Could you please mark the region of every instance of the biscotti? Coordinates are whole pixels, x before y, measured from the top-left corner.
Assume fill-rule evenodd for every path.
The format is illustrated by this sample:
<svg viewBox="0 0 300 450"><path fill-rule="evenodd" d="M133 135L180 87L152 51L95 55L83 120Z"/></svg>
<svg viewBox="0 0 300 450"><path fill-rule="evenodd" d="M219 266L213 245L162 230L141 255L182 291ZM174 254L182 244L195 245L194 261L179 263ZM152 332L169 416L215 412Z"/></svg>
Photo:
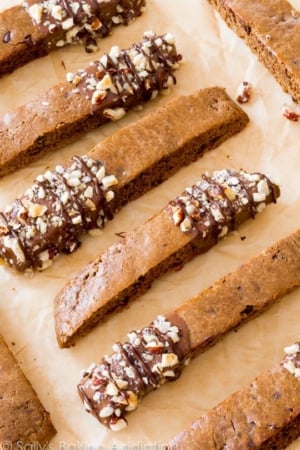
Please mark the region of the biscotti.
<svg viewBox="0 0 300 450"><path fill-rule="evenodd" d="M4 74L9 73L35 59L48 54L53 50L71 43L83 43L89 53L97 48L96 38L108 36L114 25L127 24L142 13L145 6L145 0L95 0L87 0L83 2L58 0L50 2L43 0L25 0L20 4L0 12L0 76Z"/></svg>
<svg viewBox="0 0 300 450"><path fill-rule="evenodd" d="M59 83L40 95L34 100L4 115L0 121L0 177L16 169L29 163L40 156L67 143L71 142L88 131L111 120L117 120L123 117L127 110L146 101L153 99L161 90L166 89L175 82L174 72L178 67L181 56L177 54L173 36L169 33L159 36L151 32L146 32L142 41L125 50L120 51L117 46L112 47L109 53L101 56L99 60L92 62L88 68L79 70L75 73L67 73L67 81Z"/></svg>
<svg viewBox="0 0 300 450"><path fill-rule="evenodd" d="M300 71L298 54L299 50L300 14L290 3L285 0L257 0L253 1L233 0L208 0L219 12L229 27L233 29L239 36L243 38L252 51L257 54L261 62L266 66L286 93L287 91L296 102L300 103Z"/></svg>
<svg viewBox="0 0 300 450"><path fill-rule="evenodd" d="M46 448L46 446L54 436L56 431L50 419L49 413L43 407L31 385L23 373L14 357L8 348L2 337L0 335L0 367L1 371L0 388L0 416L1 420L0 433L0 448L3 449L31 448L30 445L40 446L39 448Z"/></svg>
<svg viewBox="0 0 300 450"><path fill-rule="evenodd" d="M122 344L117 342L113 347L114 353L103 358L99 364L93 364L84 372L78 388L81 397L87 411L92 413L102 423L114 431L124 428L127 423L126 414L136 409L144 396L168 381L174 380L180 376L181 372L190 359L214 344L226 333L262 313L276 301L300 285L299 255L300 251L300 230L297 230L268 248L260 254L219 280L210 287L166 315L157 317L150 325L140 330L131 331L128 335L129 341Z"/></svg>
<svg viewBox="0 0 300 450"><path fill-rule="evenodd" d="M20 271L27 271L32 269L45 270L59 253L71 253L79 247L81 233L102 228L125 203L135 198L172 175L177 170L193 161L206 151L215 147L227 138L243 129L248 122L248 116L231 100L223 89L215 87L201 90L187 96L183 96L169 102L139 121L124 128L104 140L83 157L73 157L70 163L64 167L58 166L55 171L48 171L43 175L38 176L34 184L19 198L0 212L0 255L10 265Z"/></svg>
<svg viewBox="0 0 300 450"><path fill-rule="evenodd" d="M57 339L60 346L71 346L80 335L87 333L97 323L104 320L114 311L123 307L131 300L149 289L153 280L163 273L181 266L196 255L205 252L246 219L254 216L279 195L279 188L264 175L259 173L251 174L243 171L221 170L213 173L211 177L203 175L199 182L186 190L157 214L138 228L127 234L122 241L117 242L84 268L75 278L68 283L56 297L54 309Z"/></svg>
<svg viewBox="0 0 300 450"><path fill-rule="evenodd" d="M236 449L273 450L281 450L285 448L300 435L300 346L298 342L285 348L285 356L281 362L259 376L247 387L233 394L206 414L197 419L190 428L180 434L172 440L166 448L170 450L188 449L218 450L226 448Z"/></svg>

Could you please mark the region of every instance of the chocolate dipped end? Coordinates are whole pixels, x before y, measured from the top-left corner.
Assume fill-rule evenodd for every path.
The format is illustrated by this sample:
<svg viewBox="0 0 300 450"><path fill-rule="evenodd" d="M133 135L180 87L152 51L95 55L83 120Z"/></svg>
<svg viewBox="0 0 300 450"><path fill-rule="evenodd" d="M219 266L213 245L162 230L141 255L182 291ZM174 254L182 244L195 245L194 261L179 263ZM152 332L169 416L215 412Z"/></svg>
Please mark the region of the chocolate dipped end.
<svg viewBox="0 0 300 450"><path fill-rule="evenodd" d="M188 188L179 196L168 204L167 209L174 223L184 233L193 236L196 246L200 242L201 248L205 251L249 217L253 218L271 202L275 203L280 194L280 188L262 173L249 173L242 170L238 172L229 169L225 169L220 171L216 171L210 176L203 174L199 182Z"/></svg>
<svg viewBox="0 0 300 450"><path fill-rule="evenodd" d="M73 253L80 245L80 238L83 233L103 228L107 220L112 220L114 209L113 204L114 192L111 188L117 183L117 179L112 175L107 175L102 163L86 156L81 157L73 157L67 167L57 166L55 171L48 171L37 177L33 185L27 190L25 194L6 207L4 211L0 211L0 256L10 265L21 272L30 269L45 270L57 255L61 253Z"/></svg>
<svg viewBox="0 0 300 450"><path fill-rule="evenodd" d="M75 0L57 0L53 1L39 0L25 0L19 4L3 10L0 14L0 77L5 74L10 73L31 61L46 55L58 48L72 44L80 44L84 45L86 52L90 53L98 50L99 40L111 34L114 27L120 24L127 25L142 14L145 8L145 0L86 0L82 2Z"/></svg>
<svg viewBox="0 0 300 450"><path fill-rule="evenodd" d="M102 55L100 59L92 62L88 68L79 70L74 73L67 73L67 79L73 86L72 93L83 95L86 99L91 101L91 109L92 113L101 112L106 120L117 120L124 116L128 109L138 104L155 98L159 92L176 83L174 72L179 66L182 56L177 52L173 35L169 33L158 36L153 31L144 33L142 41L125 50L120 50L118 46L112 47L109 53Z"/></svg>
<svg viewBox="0 0 300 450"><path fill-rule="evenodd" d="M37 35L44 38L46 51L50 52L53 49L74 43L83 43L87 52L89 53L97 50L97 38L102 38L108 35L114 26L121 24L128 25L129 22L141 15L146 4L145 0L126 0L120 1L110 0L106 1L92 0L85 0L85 2L79 2L76 0L57 0L55 2L43 2L40 0L24 0L23 5L32 22L33 26L37 29ZM33 40L32 45L38 44Z"/></svg>
<svg viewBox="0 0 300 450"><path fill-rule="evenodd" d="M126 413L136 410L143 397L166 382L176 380L181 374L182 370L189 361L190 353L190 343L189 332L183 320L175 313L170 313L166 317L158 316L148 327L128 333L129 340L123 344L117 342L113 347L114 353L109 356L105 356L99 364L90 366L84 373L78 387L79 394L87 411L94 415L102 424L114 431L120 431L127 426Z"/></svg>

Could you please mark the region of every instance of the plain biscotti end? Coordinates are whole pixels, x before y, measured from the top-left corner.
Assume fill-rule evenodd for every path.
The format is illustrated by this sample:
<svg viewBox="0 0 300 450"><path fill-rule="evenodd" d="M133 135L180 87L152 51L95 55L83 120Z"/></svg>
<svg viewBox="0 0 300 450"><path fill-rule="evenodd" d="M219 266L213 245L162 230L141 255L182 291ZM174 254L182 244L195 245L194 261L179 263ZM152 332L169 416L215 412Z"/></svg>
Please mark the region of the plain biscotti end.
<svg viewBox="0 0 300 450"><path fill-rule="evenodd" d="M25 448L25 444L45 446L49 443L54 436L56 431L50 419L49 413L44 409L31 385L21 370L12 354L1 336L0 337L0 368L1 372L0 389L0 415L1 419L0 434L0 448L2 448L1 443L7 442L10 446L4 448Z"/></svg>
<svg viewBox="0 0 300 450"><path fill-rule="evenodd" d="M280 85L285 92L289 93L296 102L300 104L300 77L299 60L294 56L298 54L299 44L300 22L300 13L296 10L292 4L285 0L259 0L248 2L241 0L207 0L213 5L230 28L234 30L240 37L244 39L249 48L257 55L259 59L267 68Z"/></svg>
<svg viewBox="0 0 300 450"><path fill-rule="evenodd" d="M145 183L147 168L140 154L144 155L145 160L155 161L162 155L162 161L158 168L160 181L166 179L174 170L187 165L205 151L216 147L227 139L243 130L249 122L249 117L240 106L231 99L224 88L216 86L198 90L189 95L178 96L152 111L143 118L117 131L94 147L89 153L90 157L103 160L108 171L114 173L119 180L118 189L122 188L138 175L143 176L143 183ZM154 181L152 177L150 181L152 187ZM135 182L134 191L137 191Z"/></svg>
<svg viewBox="0 0 300 450"><path fill-rule="evenodd" d="M0 77L4 75L12 72L32 60L47 55L47 47L44 45L31 45L31 42L39 40L37 31L34 27L30 17L21 5L16 5L0 13Z"/></svg>
<svg viewBox="0 0 300 450"><path fill-rule="evenodd" d="M179 450L183 449L196 450L213 450L226 448L237 449L270 450L281 450L285 448L300 435L300 347L298 342L285 348L286 355L282 361L259 376L247 387L233 394L206 414L197 419L190 427L176 436L167 446L167 450Z"/></svg>

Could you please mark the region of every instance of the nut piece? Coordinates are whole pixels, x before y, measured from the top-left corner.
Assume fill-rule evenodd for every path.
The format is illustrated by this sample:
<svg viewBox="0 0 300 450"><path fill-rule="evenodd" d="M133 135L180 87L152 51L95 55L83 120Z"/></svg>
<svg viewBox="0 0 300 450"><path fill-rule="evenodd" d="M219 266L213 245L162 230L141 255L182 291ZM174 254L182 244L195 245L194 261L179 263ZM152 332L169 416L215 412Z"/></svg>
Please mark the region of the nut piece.
<svg viewBox="0 0 300 450"><path fill-rule="evenodd" d="M287 370L294 376L299 379L300 379L300 364L299 357L300 347L300 343L298 342L284 348L284 353L285 351L286 356L282 362L283 367Z"/></svg>
<svg viewBox="0 0 300 450"><path fill-rule="evenodd" d="M110 109L112 108L108 108L103 111L103 115L107 118L113 121L114 121L121 119L124 115L125 117L126 112L124 108L118 108Z"/></svg>
<svg viewBox="0 0 300 450"><path fill-rule="evenodd" d="M138 398L136 394L132 391L126 391L126 395L128 403L128 404L125 409L127 411L132 411L136 409L138 405Z"/></svg>
<svg viewBox="0 0 300 450"><path fill-rule="evenodd" d="M111 420L110 423L110 429L113 431L120 431L126 428L127 426L127 422L123 419L122 418L115 420Z"/></svg>
<svg viewBox="0 0 300 450"><path fill-rule="evenodd" d="M112 416L114 412L114 409L110 406L105 406L100 410L99 415L99 417L104 418Z"/></svg>
<svg viewBox="0 0 300 450"><path fill-rule="evenodd" d="M41 216L47 211L47 207L44 205L42 205L37 203L35 204L31 204L29 208L28 209L28 215L33 218Z"/></svg>
<svg viewBox="0 0 300 450"><path fill-rule="evenodd" d="M34 20L35 20L37 24L39 24L41 23L43 10L42 6L38 4L33 4L35 5L30 6L29 11L29 13Z"/></svg>
<svg viewBox="0 0 300 450"><path fill-rule="evenodd" d="M294 343L296 344L293 344L284 348L284 351L287 355L291 355L295 354L300 351L300 347L299 343Z"/></svg>
<svg viewBox="0 0 300 450"><path fill-rule="evenodd" d="M163 368L170 367L172 367L179 363L178 356L174 353L166 353L162 355L162 363L161 363Z"/></svg>
<svg viewBox="0 0 300 450"><path fill-rule="evenodd" d="M185 217L183 221L181 222L180 227L181 231L183 232L187 232L191 230L192 228L192 222L190 218L189 217Z"/></svg>

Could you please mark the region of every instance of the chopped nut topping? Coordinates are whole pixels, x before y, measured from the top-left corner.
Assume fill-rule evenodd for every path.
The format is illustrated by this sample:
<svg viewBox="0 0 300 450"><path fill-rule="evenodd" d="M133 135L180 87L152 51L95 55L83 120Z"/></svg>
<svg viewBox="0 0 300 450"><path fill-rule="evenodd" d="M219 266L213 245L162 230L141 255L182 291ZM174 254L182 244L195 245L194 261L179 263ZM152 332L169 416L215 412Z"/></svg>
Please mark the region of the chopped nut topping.
<svg viewBox="0 0 300 450"><path fill-rule="evenodd" d="M108 385L106 387L106 394L110 396L114 396L118 394L119 390L117 386L113 383L108 383Z"/></svg>
<svg viewBox="0 0 300 450"><path fill-rule="evenodd" d="M106 406L100 410L99 415L102 418L110 417L113 414L114 410L111 406Z"/></svg>
<svg viewBox="0 0 300 450"><path fill-rule="evenodd" d="M126 394L126 395L128 403L126 407L125 408L126 411L132 411L136 409L138 405L138 398L136 394L132 391L128 391L127 389Z"/></svg>
<svg viewBox="0 0 300 450"><path fill-rule="evenodd" d="M29 12L31 16L35 21L36 23L40 24L42 20L43 8L40 4L34 4L29 8Z"/></svg>
<svg viewBox="0 0 300 450"><path fill-rule="evenodd" d="M185 217L180 224L180 228L182 232L186 232L191 230L192 226L192 221L189 217Z"/></svg>
<svg viewBox="0 0 300 450"><path fill-rule="evenodd" d="M172 353L162 354L162 361L161 363L163 368L166 367L172 367L178 364L178 358L176 354Z"/></svg>
<svg viewBox="0 0 300 450"><path fill-rule="evenodd" d="M167 207L171 214L174 224L179 227L182 232L186 233L191 231L201 233L203 238L207 237L209 233L212 233L220 238L229 232L229 227L234 221L235 215L244 207L249 205L251 209L251 214L254 215L262 210L265 206L267 196L271 194L271 191L268 179L264 176L259 174L249 174L243 171L239 172L227 170L214 172L211 177L203 175L201 180L195 185L185 190L182 195L170 203Z"/></svg>
<svg viewBox="0 0 300 450"><path fill-rule="evenodd" d="M33 217L38 217L43 215L47 210L47 206L45 205L37 204L32 204L29 208L28 210L28 214L29 216L35 218Z"/></svg>
<svg viewBox="0 0 300 450"><path fill-rule="evenodd" d="M113 346L114 353L108 357L104 357L101 363L83 372L83 378L79 385L79 391L84 403L93 404L93 412L102 423L114 431L122 430L126 425L125 414L136 409L141 399L149 389L155 389L168 380L176 379L185 365L189 355L183 355L179 349L178 343L182 340L182 333L177 326L168 321L162 316L158 316L148 327L129 333L129 341L123 344L118 343ZM158 351L153 352L154 347Z"/></svg>
<svg viewBox="0 0 300 450"><path fill-rule="evenodd" d="M127 422L123 419L119 419L110 423L110 427L112 431L120 431L126 428L127 426Z"/></svg>
<svg viewBox="0 0 300 450"><path fill-rule="evenodd" d="M61 252L72 253L80 244L78 239L82 232L91 230L91 233L95 233L95 229L103 227L107 220L111 219L113 214L109 206L115 196L112 187L119 183L114 175L107 175L101 162L85 156L81 158L75 156L67 167L57 166L55 172L48 171L37 177L34 183L21 198L16 200L2 212L0 212L0 254L9 264L22 271L31 268L43 270L51 264L54 257Z"/></svg>
<svg viewBox="0 0 300 450"><path fill-rule="evenodd" d="M35 24L39 26L42 30L48 29L49 33L51 34L57 31L60 36L59 30L65 31L64 37L57 41L55 35L49 42L48 46L53 46L62 47L68 44L79 42L85 44L86 50L89 52L98 49L95 38L98 36L105 36L109 33L112 26L122 23L127 23L142 13L145 5L145 0L136 0L126 7L120 5L120 0L111 3L111 7L112 11L108 14L102 4L109 0L85 0L81 1L73 0L34 0L23 0L22 4Z"/></svg>
<svg viewBox="0 0 300 450"><path fill-rule="evenodd" d="M114 109L106 109L103 111L103 115L109 119L113 121L115 121L121 119L126 113L125 109L123 108L116 108Z"/></svg>
<svg viewBox="0 0 300 450"><path fill-rule="evenodd" d="M74 74L68 72L66 79L75 86L72 93L80 93L91 100L92 110L96 110L108 97L113 99L114 107L104 108L103 115L110 120L119 120L126 112L124 105L130 97L135 96L142 100L146 98L150 100L156 96L158 91L166 89L176 81L173 73L178 67L178 62L183 58L177 54L173 38L170 33L161 36L145 33L143 41L126 50L120 50L118 46L113 46L107 54L102 55L98 61L93 61L87 71L81 69Z"/></svg>

